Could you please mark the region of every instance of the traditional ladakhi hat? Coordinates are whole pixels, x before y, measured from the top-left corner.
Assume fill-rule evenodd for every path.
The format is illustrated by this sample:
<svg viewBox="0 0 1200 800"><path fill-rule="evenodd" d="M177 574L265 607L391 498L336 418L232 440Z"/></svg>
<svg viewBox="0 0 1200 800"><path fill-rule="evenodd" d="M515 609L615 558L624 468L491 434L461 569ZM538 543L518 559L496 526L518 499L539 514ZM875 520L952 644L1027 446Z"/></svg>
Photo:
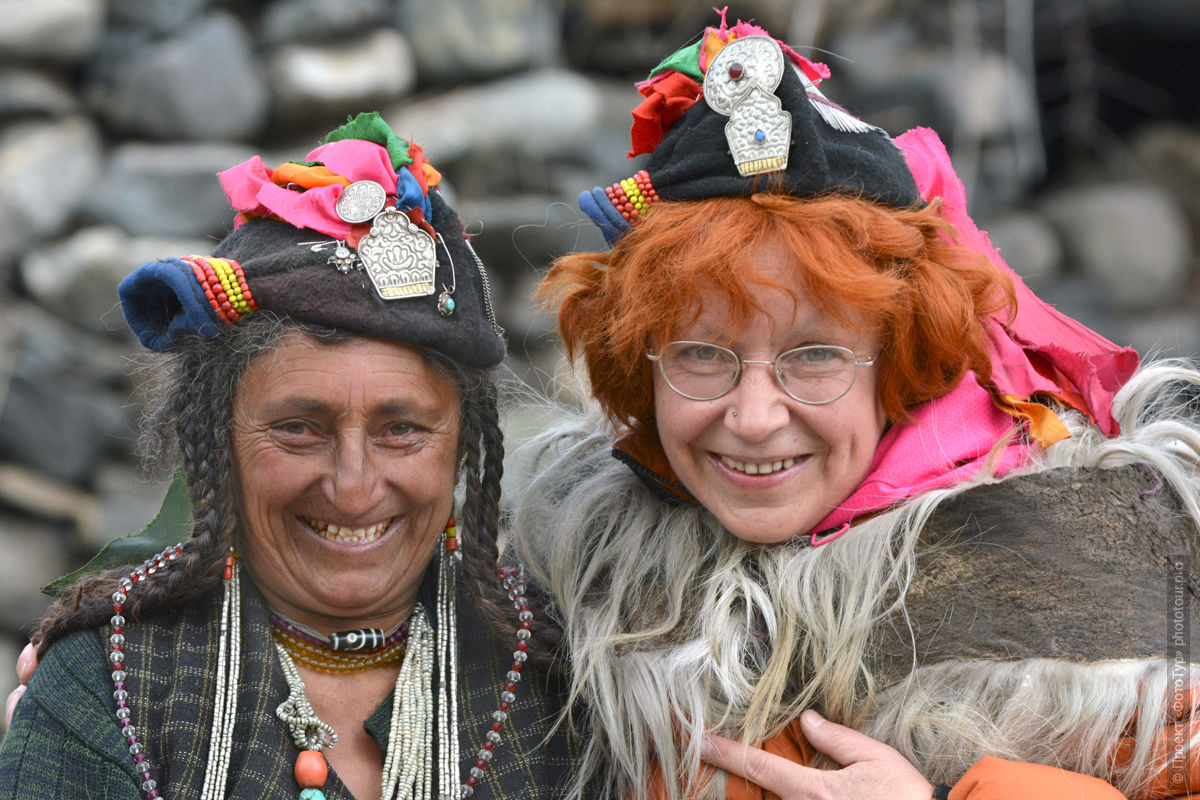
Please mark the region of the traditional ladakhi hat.
<svg viewBox="0 0 1200 800"><path fill-rule="evenodd" d="M165 259L140 266L118 286L125 319L147 349L168 350L186 335L213 336L221 327L264 308L294 319L432 350L465 364L484 368L501 362L506 351L502 328L496 323L487 272L465 237L458 217L436 190L441 178L418 146L395 135L377 113L360 114L333 132L301 162L288 162L269 170L257 156L219 174L220 182L237 214L235 230L218 245L213 255Z"/></svg>
<svg viewBox="0 0 1200 800"><path fill-rule="evenodd" d="M654 201L748 196L757 191L779 191L800 197L815 197L830 193L850 194L893 207L920 206L924 204L901 150L884 130L861 121L824 96L817 85L831 74L826 66L804 58L759 27L742 22L730 27L723 22L719 28L708 28L698 41L663 60L637 88L646 99L634 112L631 156L650 153L646 168L633 177L612 186L580 193L580 205L612 243L630 228L630 223Z"/></svg>

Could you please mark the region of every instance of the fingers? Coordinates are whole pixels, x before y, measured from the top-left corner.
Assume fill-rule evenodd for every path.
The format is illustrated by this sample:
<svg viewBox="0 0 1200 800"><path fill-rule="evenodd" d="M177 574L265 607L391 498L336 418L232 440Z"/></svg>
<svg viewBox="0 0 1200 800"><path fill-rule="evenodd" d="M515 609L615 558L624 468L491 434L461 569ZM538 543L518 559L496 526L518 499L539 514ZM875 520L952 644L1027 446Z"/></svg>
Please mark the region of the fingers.
<svg viewBox="0 0 1200 800"><path fill-rule="evenodd" d="M10 727L16 705L25 692L27 684L36 669L38 661L35 648L28 642L18 657L16 665L16 673L21 684L7 696L5 708L5 728Z"/></svg>
<svg viewBox="0 0 1200 800"><path fill-rule="evenodd" d="M801 713L801 728L806 738L816 749L832 758L840 765L846 766L863 761L872 760L887 756L895 751L883 743L852 729L824 719L819 713L810 709Z"/></svg>
<svg viewBox="0 0 1200 800"><path fill-rule="evenodd" d="M20 685L10 693L6 701L5 712L5 728L11 727L12 719L17 703L26 690L26 686Z"/></svg>
<svg viewBox="0 0 1200 800"><path fill-rule="evenodd" d="M17 660L16 667L17 676L21 684L27 684L32 676L37 667L38 661L36 651L32 643L27 643L21 652Z"/></svg>
<svg viewBox="0 0 1200 800"><path fill-rule="evenodd" d="M840 779L837 792L831 793L830 797L886 797L892 800L903 797L926 800L932 795L933 787L905 757L892 747L857 731L824 719L815 711L807 710L801 713L801 729L810 744L842 765L842 769L824 774Z"/></svg>
<svg viewBox="0 0 1200 800"><path fill-rule="evenodd" d="M750 746L716 735L711 735L703 742L701 753L703 760L709 764L748 781L783 798L822 797L817 791L820 787L820 770L810 768L755 747Z"/></svg>
<svg viewBox="0 0 1200 800"><path fill-rule="evenodd" d="M826 720L812 710L803 712L800 719L802 732L812 745L842 765L838 770L823 770L805 766L784 757L716 735L709 736L702 746L702 757L709 764L741 778L786 800L865 800L873 798L928 800L933 788L907 759L892 747L854 730Z"/></svg>

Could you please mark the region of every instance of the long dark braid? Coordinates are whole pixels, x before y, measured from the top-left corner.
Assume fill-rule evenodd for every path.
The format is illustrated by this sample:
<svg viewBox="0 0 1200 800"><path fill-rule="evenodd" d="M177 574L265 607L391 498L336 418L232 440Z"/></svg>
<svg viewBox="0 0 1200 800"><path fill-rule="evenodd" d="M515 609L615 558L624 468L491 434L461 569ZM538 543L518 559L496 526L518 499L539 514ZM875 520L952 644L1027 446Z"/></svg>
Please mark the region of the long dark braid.
<svg viewBox="0 0 1200 800"><path fill-rule="evenodd" d="M464 538L461 547L465 585L480 614L499 640L510 641L518 626L512 603L498 578L499 553L498 548L499 516L504 447L498 409L498 391L495 381L488 379L473 384L455 376L462 400L462 446L464 497ZM549 617L534 586L526 595L535 616L529 659L551 669L561 669L559 650L562 640L561 628Z"/></svg>

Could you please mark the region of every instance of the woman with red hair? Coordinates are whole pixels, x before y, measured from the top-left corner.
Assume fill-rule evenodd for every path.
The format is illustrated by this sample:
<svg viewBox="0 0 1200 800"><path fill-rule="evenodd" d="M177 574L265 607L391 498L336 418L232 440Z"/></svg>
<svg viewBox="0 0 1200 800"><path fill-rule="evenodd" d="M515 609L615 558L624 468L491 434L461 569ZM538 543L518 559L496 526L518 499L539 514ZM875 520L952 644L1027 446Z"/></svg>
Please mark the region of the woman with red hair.
<svg viewBox="0 0 1200 800"><path fill-rule="evenodd" d="M1190 616L1182 613L1172 634L1163 613L1171 599L1186 613L1200 505L1200 427L1189 405L1200 375L1182 363L1138 367L1138 358L1044 305L1007 267L966 215L964 192L935 133L918 129L894 140L830 102L817 86L829 73L752 25L722 23L652 72L634 119L634 153L650 153L646 168L630 179L581 195L581 205L613 245L609 251L571 255L556 262L540 289L601 413L567 421L535 437L508 469L519 492L510 521L514 544L555 602L573 664L573 697L586 705L592 730L578 782L599 776L623 798L880 796L952 798L1178 796L1198 785L1191 711Z"/></svg>

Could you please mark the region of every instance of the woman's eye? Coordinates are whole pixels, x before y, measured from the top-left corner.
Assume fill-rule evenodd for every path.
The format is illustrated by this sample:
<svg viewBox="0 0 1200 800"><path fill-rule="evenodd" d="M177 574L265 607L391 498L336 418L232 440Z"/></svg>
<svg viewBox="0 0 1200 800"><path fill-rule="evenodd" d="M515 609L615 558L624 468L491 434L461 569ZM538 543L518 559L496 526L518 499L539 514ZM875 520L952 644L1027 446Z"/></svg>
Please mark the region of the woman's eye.
<svg viewBox="0 0 1200 800"><path fill-rule="evenodd" d="M800 353L801 357L805 360L812 363L821 363L832 360L836 357L835 352L828 348L815 347L804 350Z"/></svg>
<svg viewBox="0 0 1200 800"><path fill-rule="evenodd" d="M853 363L853 355L850 351L834 346L809 346L790 351L781 358L781 368L786 370L791 369L803 369L842 370Z"/></svg>
<svg viewBox="0 0 1200 800"><path fill-rule="evenodd" d="M683 359L692 361L707 362L719 360L723 359L723 350L711 345L695 344L697 345L688 345L679 349L678 356Z"/></svg>
<svg viewBox="0 0 1200 800"><path fill-rule="evenodd" d="M301 420L288 420L276 424L272 426L273 430L286 435L295 436L302 436L309 435L315 432L315 428L308 423Z"/></svg>
<svg viewBox="0 0 1200 800"><path fill-rule="evenodd" d="M387 435L393 437L403 437L412 434L416 429L412 424L399 422L391 424L387 429Z"/></svg>

